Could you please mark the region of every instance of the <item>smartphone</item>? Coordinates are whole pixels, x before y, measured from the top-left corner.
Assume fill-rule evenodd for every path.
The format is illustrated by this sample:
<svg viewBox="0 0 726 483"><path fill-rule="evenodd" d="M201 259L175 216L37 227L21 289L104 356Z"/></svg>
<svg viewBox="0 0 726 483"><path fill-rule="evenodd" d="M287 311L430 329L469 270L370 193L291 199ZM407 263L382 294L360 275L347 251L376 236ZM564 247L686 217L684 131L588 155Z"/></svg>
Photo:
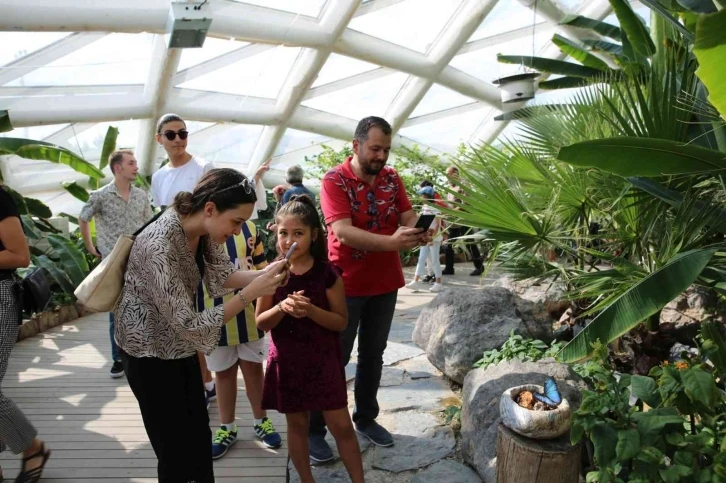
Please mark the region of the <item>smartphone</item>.
<svg viewBox="0 0 726 483"><path fill-rule="evenodd" d="M423 214L419 216L419 217L414 227L421 229L425 231L429 229L434 220L436 215L432 214Z"/></svg>
<svg viewBox="0 0 726 483"><path fill-rule="evenodd" d="M288 260L289 260L295 250L296 250L297 246L297 242L294 242L291 246L287 253L286 252L285 259Z"/></svg>

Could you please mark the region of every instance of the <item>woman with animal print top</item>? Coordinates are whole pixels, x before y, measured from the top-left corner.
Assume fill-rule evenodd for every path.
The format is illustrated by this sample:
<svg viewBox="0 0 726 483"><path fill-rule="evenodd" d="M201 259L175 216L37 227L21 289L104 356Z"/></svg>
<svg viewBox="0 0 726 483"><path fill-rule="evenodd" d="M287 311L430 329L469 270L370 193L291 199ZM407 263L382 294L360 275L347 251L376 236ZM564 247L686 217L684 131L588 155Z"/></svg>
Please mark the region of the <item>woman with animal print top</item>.
<svg viewBox="0 0 726 483"><path fill-rule="evenodd" d="M240 232L241 226L251 215L256 198L253 184L243 175L233 169L212 169L204 175L192 193L184 192L177 194L172 206L137 237L130 255L122 294L116 309L116 341L121 349L122 362L131 388L138 401L147 433L158 459L158 482L188 482L205 483L214 481L211 453L211 435L201 375L196 351L209 353L217 346L222 326L242 311L256 298L273 293L288 278L287 261L270 264L265 271L235 271L222 246L226 239ZM214 298L236 289L242 289L235 297L221 305L199 312L195 309L195 295L201 279Z"/></svg>

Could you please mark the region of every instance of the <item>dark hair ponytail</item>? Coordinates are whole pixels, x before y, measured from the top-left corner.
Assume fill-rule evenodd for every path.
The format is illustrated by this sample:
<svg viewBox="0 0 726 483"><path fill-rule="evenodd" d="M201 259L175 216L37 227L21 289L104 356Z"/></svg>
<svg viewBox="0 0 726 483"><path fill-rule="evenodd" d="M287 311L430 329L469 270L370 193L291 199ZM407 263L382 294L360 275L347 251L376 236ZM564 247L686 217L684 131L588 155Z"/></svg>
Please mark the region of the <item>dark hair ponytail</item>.
<svg viewBox="0 0 726 483"><path fill-rule="evenodd" d="M315 204L312 198L307 195L302 194L292 196L288 202L280 208L276 216L276 223L287 217L293 217L301 221L303 224L311 229L312 235L316 237L312 242L310 248L310 252L314 259L320 261L328 261L328 256L324 230Z"/></svg>
<svg viewBox="0 0 726 483"><path fill-rule="evenodd" d="M244 204L255 203L257 199L253 182L241 173L233 169L225 168L219 168L208 171L199 181L195 187L193 193L185 192L180 192L174 197L173 207L179 215L186 216L196 213L203 209L207 202L213 202L220 213Z"/></svg>

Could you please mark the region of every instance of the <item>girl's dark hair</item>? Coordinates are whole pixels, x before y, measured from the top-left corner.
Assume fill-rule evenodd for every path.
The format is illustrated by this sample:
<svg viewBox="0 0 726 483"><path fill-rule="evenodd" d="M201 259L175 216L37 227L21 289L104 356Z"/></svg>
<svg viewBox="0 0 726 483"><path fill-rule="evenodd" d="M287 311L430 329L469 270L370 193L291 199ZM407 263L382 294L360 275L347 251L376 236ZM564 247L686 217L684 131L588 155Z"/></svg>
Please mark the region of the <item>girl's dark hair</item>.
<svg viewBox="0 0 726 483"><path fill-rule="evenodd" d="M161 134L163 126L168 123L178 121L184 123L186 129L186 123L179 115L172 113L167 113L161 117L157 123L157 134Z"/></svg>
<svg viewBox="0 0 726 483"><path fill-rule="evenodd" d="M207 202L214 202L218 211L223 212L243 204L255 203L257 199L254 184L243 174L233 169L227 168L212 169L203 175L195 187L193 193L185 192L180 192L175 196L172 207L182 216L194 214L202 210Z"/></svg>
<svg viewBox="0 0 726 483"><path fill-rule="evenodd" d="M324 230L317 209L313 200L307 195L302 194L292 196L289 201L280 208L276 215L276 222L288 217L293 217L301 221L305 226L310 227L313 234L317 231L317 235L311 244L310 252L314 259L320 261L328 261L328 256Z"/></svg>

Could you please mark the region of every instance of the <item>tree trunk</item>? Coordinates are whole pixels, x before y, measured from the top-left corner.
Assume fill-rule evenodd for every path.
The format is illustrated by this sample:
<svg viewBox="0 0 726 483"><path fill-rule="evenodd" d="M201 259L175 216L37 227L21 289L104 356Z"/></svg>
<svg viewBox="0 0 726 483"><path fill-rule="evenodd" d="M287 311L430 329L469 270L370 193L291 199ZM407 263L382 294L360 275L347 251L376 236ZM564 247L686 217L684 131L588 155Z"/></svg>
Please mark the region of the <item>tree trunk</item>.
<svg viewBox="0 0 726 483"><path fill-rule="evenodd" d="M498 428L497 455L497 483L579 483L581 452L580 444L572 446L568 435L552 440L537 440L521 436L501 424Z"/></svg>

